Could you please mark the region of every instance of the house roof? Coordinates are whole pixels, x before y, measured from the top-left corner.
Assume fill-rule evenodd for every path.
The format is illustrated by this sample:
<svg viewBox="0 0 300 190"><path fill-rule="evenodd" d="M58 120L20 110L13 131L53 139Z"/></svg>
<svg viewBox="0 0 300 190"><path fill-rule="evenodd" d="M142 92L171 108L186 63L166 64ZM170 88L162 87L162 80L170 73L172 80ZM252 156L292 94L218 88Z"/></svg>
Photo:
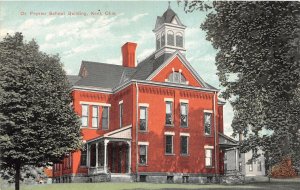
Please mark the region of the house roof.
<svg viewBox="0 0 300 190"><path fill-rule="evenodd" d="M87 61L82 61L81 68L78 76L68 75L69 82L72 86L89 87L93 87L111 90L123 84L128 81L133 80L148 80L148 77L155 72L164 64L165 64L168 59L176 54L176 52L172 54L170 53L165 53L155 59L155 52L148 57L139 63L136 68L126 67L119 65ZM213 90L217 90L216 88L206 83L206 88ZM83 74L83 70L86 72Z"/></svg>

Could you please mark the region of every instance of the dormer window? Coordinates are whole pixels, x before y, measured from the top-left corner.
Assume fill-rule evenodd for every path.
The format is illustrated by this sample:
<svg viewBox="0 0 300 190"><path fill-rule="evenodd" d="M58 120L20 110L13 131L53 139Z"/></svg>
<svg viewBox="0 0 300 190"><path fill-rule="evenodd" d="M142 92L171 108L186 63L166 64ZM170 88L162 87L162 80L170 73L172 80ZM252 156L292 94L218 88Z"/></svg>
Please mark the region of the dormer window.
<svg viewBox="0 0 300 190"><path fill-rule="evenodd" d="M177 33L176 36L176 46L179 47L183 47L183 37L182 33Z"/></svg>
<svg viewBox="0 0 300 190"><path fill-rule="evenodd" d="M167 33L167 45L174 46L175 45L174 42L174 35L173 31L169 30Z"/></svg>
<svg viewBox="0 0 300 190"><path fill-rule="evenodd" d="M168 80L168 82L179 83L186 84L186 79L182 74L181 72L174 71L169 75Z"/></svg>

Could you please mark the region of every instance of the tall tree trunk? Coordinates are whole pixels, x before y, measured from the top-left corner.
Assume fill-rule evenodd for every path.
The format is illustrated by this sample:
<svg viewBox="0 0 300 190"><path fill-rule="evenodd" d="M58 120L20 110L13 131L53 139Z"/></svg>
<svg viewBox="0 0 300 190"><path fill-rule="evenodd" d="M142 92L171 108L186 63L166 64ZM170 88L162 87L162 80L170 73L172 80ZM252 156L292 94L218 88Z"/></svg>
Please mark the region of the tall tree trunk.
<svg viewBox="0 0 300 190"><path fill-rule="evenodd" d="M18 161L15 165L15 190L20 190L20 164Z"/></svg>

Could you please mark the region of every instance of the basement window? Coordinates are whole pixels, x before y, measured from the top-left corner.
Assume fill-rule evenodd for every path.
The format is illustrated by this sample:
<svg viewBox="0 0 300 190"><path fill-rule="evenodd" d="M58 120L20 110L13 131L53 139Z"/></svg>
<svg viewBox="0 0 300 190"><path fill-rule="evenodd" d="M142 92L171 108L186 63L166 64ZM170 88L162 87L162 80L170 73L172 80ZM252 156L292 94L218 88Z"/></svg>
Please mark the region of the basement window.
<svg viewBox="0 0 300 190"><path fill-rule="evenodd" d="M138 181L142 182L146 182L147 180L146 181L147 176L145 175L140 175L140 180Z"/></svg>
<svg viewBox="0 0 300 190"><path fill-rule="evenodd" d="M167 176L167 183L174 183L174 176Z"/></svg>
<svg viewBox="0 0 300 190"><path fill-rule="evenodd" d="M189 176L183 176L182 179L182 183L189 183Z"/></svg>

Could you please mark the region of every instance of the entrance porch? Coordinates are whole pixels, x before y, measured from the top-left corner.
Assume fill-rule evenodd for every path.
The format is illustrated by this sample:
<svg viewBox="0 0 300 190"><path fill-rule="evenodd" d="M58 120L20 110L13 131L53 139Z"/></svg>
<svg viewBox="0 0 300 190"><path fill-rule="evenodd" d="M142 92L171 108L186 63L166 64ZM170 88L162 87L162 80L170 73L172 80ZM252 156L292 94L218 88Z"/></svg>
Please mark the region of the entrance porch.
<svg viewBox="0 0 300 190"><path fill-rule="evenodd" d="M131 173L131 125L123 128L107 133L100 137L87 141L87 157L88 175L92 175L104 173L120 173L127 174Z"/></svg>

